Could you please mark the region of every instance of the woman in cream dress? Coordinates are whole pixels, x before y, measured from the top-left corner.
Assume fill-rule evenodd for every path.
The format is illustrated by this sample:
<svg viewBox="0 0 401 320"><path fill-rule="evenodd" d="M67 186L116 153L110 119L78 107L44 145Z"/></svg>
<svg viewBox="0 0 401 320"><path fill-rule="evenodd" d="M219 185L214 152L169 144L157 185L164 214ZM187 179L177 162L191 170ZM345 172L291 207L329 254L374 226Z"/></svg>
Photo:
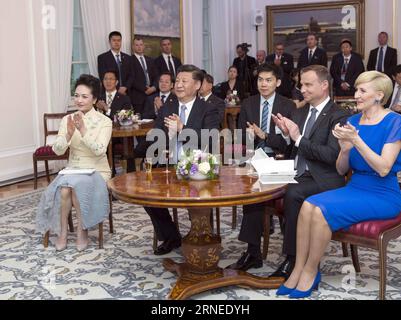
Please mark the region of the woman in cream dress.
<svg viewBox="0 0 401 320"><path fill-rule="evenodd" d="M73 205L76 211L78 224L77 231L77 247L79 251L85 250L88 245L88 229L96 225L108 217L109 209L109 200L106 182L111 177L111 173L106 154L107 149L112 133L112 123L110 119L94 109L95 104L100 95L100 81L95 77L88 75L83 75L76 81L74 101L78 111L63 118L53 150L56 154L61 155L69 148L69 156L68 167L79 168L92 168L96 171L92 174L76 174L60 175L51 183L43 194L39 205L36 218L37 230L43 234L50 230L58 235L55 245L57 251L64 250L67 246L67 236L68 216Z"/></svg>

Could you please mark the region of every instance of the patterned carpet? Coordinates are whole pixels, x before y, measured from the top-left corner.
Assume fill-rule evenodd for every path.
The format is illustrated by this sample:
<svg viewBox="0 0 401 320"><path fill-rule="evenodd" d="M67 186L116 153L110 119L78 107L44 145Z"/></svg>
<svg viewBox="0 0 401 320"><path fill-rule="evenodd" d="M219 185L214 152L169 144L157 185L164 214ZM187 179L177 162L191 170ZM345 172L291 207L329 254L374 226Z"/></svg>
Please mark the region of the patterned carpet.
<svg viewBox="0 0 401 320"><path fill-rule="evenodd" d="M151 247L153 230L149 219L142 208L118 202L113 203L116 234L111 235L105 229L105 250L97 250L97 230L90 231L91 245L85 252L79 253L75 248L75 234L69 234L69 244L67 250L57 253L51 244L47 250L42 247L41 236L34 233L34 218L41 191L37 191L16 197L0 201L0 299L165 299L175 279L175 275L163 269L161 257L154 256ZM323 277L320 290L312 295L311 299L376 299L378 294L378 255L374 251L359 249L362 273L356 276L350 258L343 258L340 244L332 241L321 264ZM221 228L224 248L220 265L225 266L235 261L245 249L245 245L237 240L238 230L231 231L231 209L222 209ZM277 299L274 290L253 290L234 287L227 287L194 296L193 299L247 300ZM401 240L390 243L389 250L387 290L387 299L401 299ZM250 271L257 275L266 276L279 265L282 237L276 228L276 233L272 236L269 255L263 268ZM181 213L181 233L186 234L188 230L188 222L186 213ZM183 261L178 250L166 256L179 261ZM239 226L242 215L239 208Z"/></svg>

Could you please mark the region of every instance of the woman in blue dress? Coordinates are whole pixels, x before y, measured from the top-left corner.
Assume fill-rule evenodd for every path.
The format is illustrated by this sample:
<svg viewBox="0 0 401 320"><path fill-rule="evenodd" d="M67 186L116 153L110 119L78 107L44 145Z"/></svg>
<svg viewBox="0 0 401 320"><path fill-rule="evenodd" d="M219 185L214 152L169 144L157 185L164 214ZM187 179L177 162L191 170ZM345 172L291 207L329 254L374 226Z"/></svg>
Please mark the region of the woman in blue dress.
<svg viewBox="0 0 401 320"><path fill-rule="evenodd" d="M384 108L392 93L393 88L391 79L384 74L371 70L360 75L355 84L356 90L355 96L360 113L349 118L348 123L343 126L337 125L333 131L334 136L338 138L341 149L337 162L337 171L344 176L351 169L353 173L351 179L345 187L315 195L306 199L299 214L297 232L297 248L296 265L290 277L277 291L278 295L289 294L290 298L303 298L311 295L312 291L317 289L321 278L318 266L333 233L341 229L346 229L357 223L370 220L381 220L394 218L401 213L401 194L397 179L397 172L401 170L401 115Z"/></svg>

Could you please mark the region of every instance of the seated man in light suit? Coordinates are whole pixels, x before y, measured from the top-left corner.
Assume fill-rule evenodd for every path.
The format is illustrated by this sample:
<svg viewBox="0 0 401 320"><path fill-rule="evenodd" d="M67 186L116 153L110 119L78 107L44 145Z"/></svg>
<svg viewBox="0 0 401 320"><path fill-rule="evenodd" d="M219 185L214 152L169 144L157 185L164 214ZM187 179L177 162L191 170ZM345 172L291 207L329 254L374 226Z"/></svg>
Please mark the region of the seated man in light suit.
<svg viewBox="0 0 401 320"><path fill-rule="evenodd" d="M198 92L202 84L204 75L202 71L196 67L191 65L183 65L177 71L177 76L175 84L175 91L178 101L166 103L161 109L157 118L155 128L163 130L167 138L172 131L179 133L184 129L192 129L197 133L200 141L202 129L219 129L219 115L216 107L203 101L198 98ZM181 236L171 218L168 209L145 207L146 212L149 214L155 229L158 240L164 241L155 251L155 255L164 255L181 246Z"/></svg>
<svg viewBox="0 0 401 320"><path fill-rule="evenodd" d="M295 103L275 92L281 84L282 69L278 66L273 64L266 64L258 67L258 88L259 94L244 100L239 117L239 126L242 130L243 136L243 144L249 133L255 137L254 148L263 148L268 155L273 157L278 153L284 154L288 147L289 143L283 136L281 130L277 127L272 119L273 115L284 114L289 118L292 111L296 109ZM239 236L239 240L248 243L248 248L236 263L232 264L227 268L245 271L251 268L258 268L262 267L261 239L263 232L263 222L265 202L260 204L246 205L243 208L243 219Z"/></svg>

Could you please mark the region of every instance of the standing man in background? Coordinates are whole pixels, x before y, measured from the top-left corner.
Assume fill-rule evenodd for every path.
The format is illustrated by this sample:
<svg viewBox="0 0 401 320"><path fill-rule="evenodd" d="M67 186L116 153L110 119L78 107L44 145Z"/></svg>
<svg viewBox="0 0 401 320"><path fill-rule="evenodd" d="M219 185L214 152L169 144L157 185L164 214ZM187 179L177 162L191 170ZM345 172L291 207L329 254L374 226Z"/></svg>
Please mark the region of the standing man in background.
<svg viewBox="0 0 401 320"><path fill-rule="evenodd" d="M172 43L170 38L163 38L160 42L160 48L162 53L159 57L155 59L155 64L158 70L159 74L161 74L165 72L170 72L172 75L174 80L175 80L177 73L178 68L182 65L181 61L176 56L175 58L172 54Z"/></svg>
<svg viewBox="0 0 401 320"><path fill-rule="evenodd" d="M297 67L300 69L312 65L321 65L327 67L328 63L327 52L323 49L318 47L318 42L317 35L313 33L309 33L307 37L307 47L302 50L299 57Z"/></svg>

